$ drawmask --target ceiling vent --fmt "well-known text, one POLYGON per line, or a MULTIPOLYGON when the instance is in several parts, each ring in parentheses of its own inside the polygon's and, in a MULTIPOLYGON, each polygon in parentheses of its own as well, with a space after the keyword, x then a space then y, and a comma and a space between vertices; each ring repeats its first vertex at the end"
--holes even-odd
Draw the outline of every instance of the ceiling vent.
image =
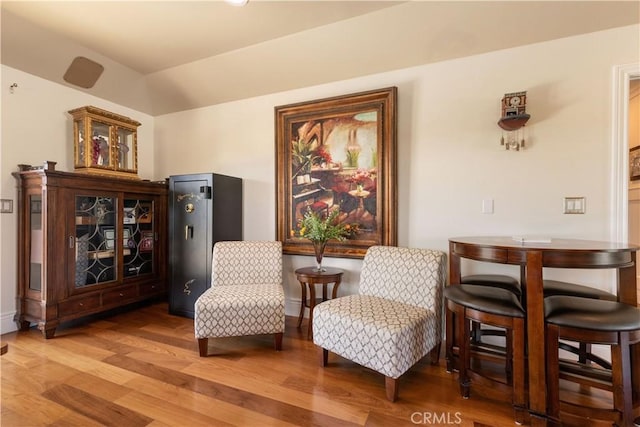
POLYGON ((76 57, 72 62, 63 77, 66 82, 86 89, 93 87, 104 70, 103 66, 85 57, 76 57))

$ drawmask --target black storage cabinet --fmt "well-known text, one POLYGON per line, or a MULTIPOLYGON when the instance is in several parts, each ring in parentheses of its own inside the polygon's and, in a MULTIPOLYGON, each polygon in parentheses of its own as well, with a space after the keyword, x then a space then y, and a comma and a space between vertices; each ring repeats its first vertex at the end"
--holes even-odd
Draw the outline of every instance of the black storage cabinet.
POLYGON ((173 175, 169 178, 169 306, 170 314, 193 318, 195 301, 211 284, 211 266, 213 245, 218 241, 242 240, 242 182, 240 178, 212 173, 173 175))

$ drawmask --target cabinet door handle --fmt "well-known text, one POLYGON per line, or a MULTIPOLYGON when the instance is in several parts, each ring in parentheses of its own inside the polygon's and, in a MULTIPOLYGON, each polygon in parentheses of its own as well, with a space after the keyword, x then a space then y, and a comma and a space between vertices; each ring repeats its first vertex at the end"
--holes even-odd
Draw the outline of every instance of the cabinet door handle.
POLYGON ((74 236, 69 236, 69 240, 68 238, 69 243, 69 247, 70 249, 74 248, 75 243, 75 239, 74 236))
POLYGON ((185 228, 185 240, 188 240, 189 238, 193 238, 193 226, 191 225, 186 225, 185 228))

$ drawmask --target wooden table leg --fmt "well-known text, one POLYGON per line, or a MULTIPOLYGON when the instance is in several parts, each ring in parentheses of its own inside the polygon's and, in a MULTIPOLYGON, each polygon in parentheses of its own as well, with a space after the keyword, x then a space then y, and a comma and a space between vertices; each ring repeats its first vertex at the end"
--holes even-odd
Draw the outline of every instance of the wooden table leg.
POLYGON ((529 410, 532 416, 532 425, 541 423, 546 417, 546 387, 545 350, 544 305, 542 275, 542 251, 528 251, 526 259, 526 293, 527 327, 529 382, 529 410))
POLYGON ((303 282, 300 282, 301 286, 301 306, 298 321, 297 327, 300 329, 304 314, 304 310, 307 304, 306 303, 306 298, 307 291, 306 293, 307 284, 303 282))
POLYGON ((338 279, 334 282, 332 290, 332 299, 335 299, 337 296, 337 291, 341 281, 342 280, 338 279))
MULTIPOLYGON (((446 349, 445 353, 446 365, 446 370, 450 373, 457 369, 456 358, 454 350, 459 347, 459 343, 457 343, 456 334, 454 327, 455 321, 455 313, 447 307, 445 307, 445 341, 446 349)), ((455 253, 454 243, 449 241, 449 285, 459 285, 461 281, 461 257, 455 253)))
POLYGON ((307 337, 310 338, 312 337, 312 328, 313 314, 313 310, 315 306, 316 298, 315 287, 315 283, 310 283, 309 286, 310 290, 309 307, 308 332, 307 337))

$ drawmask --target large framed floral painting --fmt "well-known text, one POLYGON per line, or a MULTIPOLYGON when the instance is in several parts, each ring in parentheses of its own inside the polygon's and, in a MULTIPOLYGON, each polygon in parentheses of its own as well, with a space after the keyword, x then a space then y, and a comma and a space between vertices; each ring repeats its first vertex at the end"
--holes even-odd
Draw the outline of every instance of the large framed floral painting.
POLYGON ((301 237, 301 219, 309 210, 324 219, 336 211, 335 221, 344 225, 350 232, 348 238, 342 241, 329 241, 323 255, 354 258, 362 258, 371 245, 397 245, 396 146, 396 109, 397 87, 376 90, 282 106, 275 107, 276 137, 277 239, 283 242, 283 251, 288 254, 314 254, 311 241, 301 237))

